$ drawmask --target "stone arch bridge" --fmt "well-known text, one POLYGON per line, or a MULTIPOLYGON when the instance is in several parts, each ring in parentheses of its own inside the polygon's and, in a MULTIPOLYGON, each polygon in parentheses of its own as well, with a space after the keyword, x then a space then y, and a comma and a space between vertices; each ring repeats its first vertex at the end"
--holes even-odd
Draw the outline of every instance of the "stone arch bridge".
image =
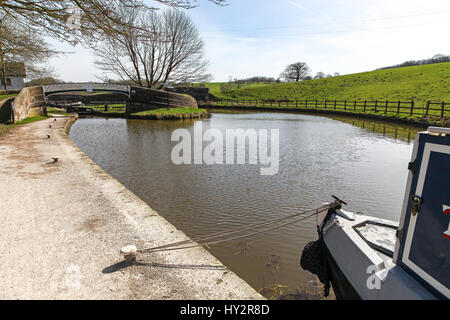
MULTIPOLYGON (((126 102, 126 113, 130 114, 132 113, 166 107, 183 107, 198 108, 196 100, 190 96, 171 92, 140 87, 116 84, 100 83, 66 83, 43 86, 26 87, 22 89, 16 97, 10 98, 0 101, 0 121, 7 121, 11 120, 15 122, 22 120, 30 116, 45 114, 46 103, 60 94, 68 93, 73 95, 76 92, 84 91, 89 93, 104 92, 120 96, 120 100, 126 102)), ((96 97, 104 96, 100 94, 96 97)), ((103 95, 108 99, 107 95, 103 95)), ((73 99, 77 99, 76 95, 73 99)))
MULTIPOLYGON (((104 95, 104 101, 111 99, 119 99, 126 102, 126 113, 132 113, 166 107, 183 107, 198 108, 197 103, 195 99, 187 95, 179 94, 171 92, 127 85, 104 83, 65 83, 43 86, 42 88, 45 101, 55 99, 56 95, 60 96, 65 93, 70 94, 83 91, 89 93, 107 92, 115 95, 108 95, 104 95)), ((95 95, 96 99, 101 99, 103 95, 95 95)))

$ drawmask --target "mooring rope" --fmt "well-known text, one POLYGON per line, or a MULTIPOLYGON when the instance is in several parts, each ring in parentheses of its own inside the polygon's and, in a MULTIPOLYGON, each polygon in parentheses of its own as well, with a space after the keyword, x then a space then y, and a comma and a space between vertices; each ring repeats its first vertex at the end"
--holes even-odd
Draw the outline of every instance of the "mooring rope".
POLYGON ((137 250, 137 253, 149 253, 167 251, 179 250, 211 245, 243 238, 274 230, 306 219, 318 214, 319 213, 339 206, 339 203, 334 202, 329 204, 327 207, 320 209, 320 207, 287 216, 280 217, 235 230, 215 233, 199 238, 195 238, 176 242, 160 246, 137 250), (213 239, 219 237, 223 237, 242 232, 258 228, 284 220, 288 220, 297 216, 308 214, 306 213, 312 213, 308 215, 270 228, 246 234, 213 241, 198 243, 197 242, 213 239), (190 246, 181 246, 190 243, 197 243, 190 246))
POLYGON ((278 217, 274 219, 267 220, 253 225, 230 231, 222 231, 214 233, 204 236, 181 241, 172 243, 151 248, 142 250, 146 250, 145 251, 149 250, 153 250, 166 248, 186 244, 192 242, 198 242, 208 240, 212 238, 215 238, 232 234, 257 228, 273 223, 283 220, 288 219, 317 210, 318 209, 311 209, 305 211, 287 216, 278 217))
POLYGON ((177 269, 185 269, 204 270, 228 270, 228 268, 222 265, 202 265, 180 264, 172 264, 150 263, 138 261, 137 260, 136 265, 141 266, 156 267, 160 268, 177 269))

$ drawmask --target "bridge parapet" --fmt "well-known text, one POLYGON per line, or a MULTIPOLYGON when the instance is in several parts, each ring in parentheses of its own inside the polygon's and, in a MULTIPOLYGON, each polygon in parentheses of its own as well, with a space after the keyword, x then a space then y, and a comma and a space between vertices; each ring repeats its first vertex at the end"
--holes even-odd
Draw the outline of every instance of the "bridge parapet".
POLYGON ((91 92, 98 92, 102 91, 117 92, 125 94, 130 98, 131 87, 127 85, 116 84, 104 83, 65 83, 63 84, 59 84, 49 85, 43 86, 44 94, 46 96, 57 93, 66 92, 82 91, 91 92))
POLYGON ((131 93, 129 103, 127 103, 127 113, 132 113, 149 110, 168 107, 181 107, 198 108, 197 102, 193 97, 186 95, 165 91, 146 88, 136 87, 131 87, 131 93))

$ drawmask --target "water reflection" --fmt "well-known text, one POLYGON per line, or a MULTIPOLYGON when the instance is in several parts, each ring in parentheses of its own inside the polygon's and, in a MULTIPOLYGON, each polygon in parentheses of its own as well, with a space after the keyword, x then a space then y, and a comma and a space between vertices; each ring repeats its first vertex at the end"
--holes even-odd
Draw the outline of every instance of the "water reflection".
POLYGON ((414 139, 417 132, 422 131, 426 129, 426 127, 422 127, 410 125, 398 124, 394 124, 389 122, 379 121, 374 121, 363 119, 356 119, 347 117, 339 116, 333 116, 329 118, 335 119, 367 130, 373 133, 380 134, 384 137, 391 138, 395 141, 400 140, 405 141, 410 144, 414 139))

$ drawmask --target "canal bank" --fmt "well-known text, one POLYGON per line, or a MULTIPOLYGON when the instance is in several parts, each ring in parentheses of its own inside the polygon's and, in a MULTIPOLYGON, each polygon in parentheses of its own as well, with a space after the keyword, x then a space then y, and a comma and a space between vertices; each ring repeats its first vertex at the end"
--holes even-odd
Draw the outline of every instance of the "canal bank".
POLYGON ((0 299, 259 299, 263 297, 232 272, 225 269, 219 261, 204 249, 196 248, 186 250, 147 254, 139 257, 137 264, 131 266, 124 263, 119 251, 125 245, 134 244, 139 247, 156 246, 187 239, 186 235, 167 222, 139 198, 103 170, 85 155, 66 134, 69 125, 67 117, 58 117, 21 126, 0 137, 0 179, 1 183, 0 200, 2 204, 0 234, 2 245, 0 249, 0 299))

